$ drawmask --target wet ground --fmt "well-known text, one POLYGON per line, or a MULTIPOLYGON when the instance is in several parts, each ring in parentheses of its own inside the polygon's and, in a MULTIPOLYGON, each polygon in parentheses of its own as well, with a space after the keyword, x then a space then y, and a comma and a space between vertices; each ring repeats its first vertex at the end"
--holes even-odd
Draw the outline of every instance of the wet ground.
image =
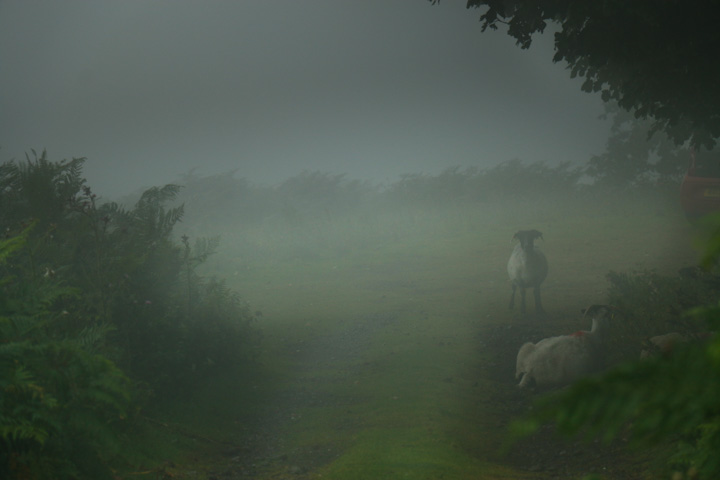
MULTIPOLYGON (((301 447, 293 447, 285 440, 297 411, 307 406, 318 408, 347 408, 347 419, 334 425, 339 434, 343 429, 358 430, 363 428, 362 419, 352 415, 354 401, 361 402, 362 398, 353 399, 343 395, 334 395, 318 385, 318 379, 296 381, 266 407, 267 414, 256 418, 254 423, 244 425, 238 435, 238 441, 216 446, 217 458, 210 467, 189 475, 187 470, 173 470, 175 478, 198 478, 240 480, 273 478, 302 480, 320 478, 318 471, 344 454, 343 447, 330 441, 321 441, 301 447)), ((492 453, 491 462, 509 466, 518 473, 517 478, 542 479, 575 479, 593 473, 615 480, 637 480, 645 477, 647 454, 640 455, 628 450, 621 440, 609 446, 558 437, 550 425, 535 434, 516 443, 502 456, 492 453)), ((514 378, 515 354, 522 343, 558 333, 559 325, 531 320, 479 328, 476 343, 479 349, 490 350, 495 360, 487 363, 481 372, 496 386, 486 401, 493 405, 495 424, 502 429, 531 408, 535 393, 518 389, 514 378)), ((378 314, 351 323, 351 327, 329 335, 318 335, 309 341, 288 345, 288 349, 303 357, 297 361, 306 368, 320 368, 338 360, 346 364, 351 356, 361 358, 376 331, 392 325, 395 320, 394 316, 378 314)), ((373 369, 373 364, 356 362, 359 368, 373 369)), ((476 455, 487 457, 487 452, 478 451, 476 455)))

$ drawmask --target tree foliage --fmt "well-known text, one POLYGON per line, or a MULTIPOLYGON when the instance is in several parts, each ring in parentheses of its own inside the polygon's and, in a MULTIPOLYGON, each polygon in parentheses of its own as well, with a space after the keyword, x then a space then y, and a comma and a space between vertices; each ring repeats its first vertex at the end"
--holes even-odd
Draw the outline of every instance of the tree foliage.
POLYGON ((617 188, 634 188, 655 185, 669 185, 676 186, 680 180, 690 157, 690 151, 686 148, 679 147, 662 131, 651 135, 652 122, 648 120, 636 119, 628 112, 621 109, 614 103, 605 104, 606 116, 612 119, 611 131, 603 154, 591 156, 586 172, 599 185, 617 188))
POLYGON ((571 77, 584 77, 582 89, 588 92, 600 92, 604 101, 615 101, 625 110, 632 111, 637 118, 653 119, 653 129, 664 130, 678 145, 687 141, 710 149, 720 135, 720 65, 713 60, 720 49, 720 32, 716 27, 720 20, 720 11, 712 0, 688 4, 676 0, 660 2, 648 0, 625 2, 580 2, 569 0, 512 1, 504 0, 468 0, 467 7, 485 9, 481 16, 482 30, 497 29, 499 24, 506 25, 508 34, 515 38, 521 48, 530 48, 534 34, 543 32, 549 27, 554 30, 555 62, 567 61, 571 77))

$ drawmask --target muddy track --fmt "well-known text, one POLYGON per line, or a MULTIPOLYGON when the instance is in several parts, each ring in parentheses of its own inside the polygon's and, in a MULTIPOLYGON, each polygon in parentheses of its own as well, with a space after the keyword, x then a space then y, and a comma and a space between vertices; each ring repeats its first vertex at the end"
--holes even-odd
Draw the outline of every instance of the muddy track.
MULTIPOLYGON (((286 347, 294 359, 296 380, 288 384, 266 407, 265 414, 257 417, 238 434, 238 444, 223 450, 221 459, 208 473, 208 478, 225 479, 276 478, 311 479, 316 469, 342 456, 343 448, 331 441, 292 449, 284 440, 298 410, 308 406, 316 408, 346 406, 351 410, 354 403, 364 399, 336 395, 323 388, 316 388, 319 382, 337 382, 337 376, 347 375, 347 369, 320 380, 314 379, 312 373, 318 369, 332 368, 336 364, 349 365, 357 369, 372 368, 372 364, 362 361, 377 332, 394 324, 396 317, 391 314, 373 314, 352 319, 345 328, 326 334, 313 336, 305 341, 288 341, 286 347)), ((491 460, 525 472, 532 478, 575 479, 594 472, 616 480, 642 479, 643 460, 628 454, 622 442, 607 446, 559 438, 549 426, 511 446, 506 455, 491 460)), ((518 346, 524 342, 556 334, 560 326, 530 321, 509 324, 479 327, 477 337, 478 348, 487 349, 494 360, 480 373, 495 385, 488 403, 494 411, 496 423, 503 428, 530 409, 535 395, 518 389, 514 378, 515 358, 518 346)), ((358 430, 364 427, 350 417, 337 423, 337 428, 358 430)))
MULTIPOLYGON (((296 368, 293 374, 297 380, 286 385, 285 389, 268 404, 266 415, 258 416, 238 437, 243 439, 235 446, 225 449, 222 454, 227 460, 221 461, 209 473, 208 478, 219 478, 233 480, 264 478, 291 478, 299 480, 306 478, 314 470, 334 460, 343 454, 342 448, 330 442, 311 445, 301 449, 287 447, 284 438, 291 422, 296 420, 297 411, 305 406, 318 408, 345 406, 350 407, 363 399, 337 395, 317 388, 317 382, 310 374, 317 369, 332 368, 336 364, 351 365, 357 369, 372 368, 372 364, 362 361, 363 355, 373 343, 376 332, 395 323, 398 315, 388 313, 377 313, 357 317, 348 322, 348 327, 326 334, 313 336, 309 341, 288 341, 285 346, 296 368)), ((352 416, 336 425, 338 429, 353 429, 362 427, 353 423, 352 416)), ((344 376, 350 374, 346 368, 337 375, 344 376)), ((338 380, 331 377, 325 380, 329 382, 338 380)))

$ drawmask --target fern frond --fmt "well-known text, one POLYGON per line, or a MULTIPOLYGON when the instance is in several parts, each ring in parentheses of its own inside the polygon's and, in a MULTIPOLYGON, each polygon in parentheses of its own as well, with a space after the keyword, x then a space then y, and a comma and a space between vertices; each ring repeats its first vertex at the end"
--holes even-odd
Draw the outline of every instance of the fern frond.
POLYGON ((220 236, 215 236, 213 237, 200 237, 196 239, 193 249, 192 260, 199 264, 205 262, 207 258, 215 253, 220 243, 220 236))
POLYGON ((93 325, 84 328, 75 336, 69 340, 87 351, 92 352, 104 343, 107 338, 108 334, 117 329, 113 325, 105 323, 107 324, 93 325))
POLYGON ((6 259, 19 249, 26 244, 28 235, 36 224, 34 220, 17 235, 6 239, 0 240, 0 264, 4 263, 6 259))
POLYGON ((5 423, 5 421, 11 422, 13 420, 0 417, 0 438, 6 441, 15 442, 23 440, 27 440, 34 441, 41 445, 43 445, 49 436, 49 432, 46 430, 28 422, 12 423, 5 423))
POLYGON ((151 208, 155 208, 171 200, 175 199, 181 188, 181 186, 173 184, 168 184, 162 187, 152 187, 143 192, 140 199, 137 203, 135 209, 138 210, 142 210, 149 207, 151 208))

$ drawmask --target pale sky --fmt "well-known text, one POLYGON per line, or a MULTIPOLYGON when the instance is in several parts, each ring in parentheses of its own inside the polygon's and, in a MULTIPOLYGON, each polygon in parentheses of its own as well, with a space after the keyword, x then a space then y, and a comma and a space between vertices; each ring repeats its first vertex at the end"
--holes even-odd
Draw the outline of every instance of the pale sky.
POLYGON ((435 6, 424 0, 313 0, 215 1, 163 0, 148 1, 0 0, 0 161, 25 158, 25 151, 47 149, 51 160, 87 156, 84 174, 95 191, 103 196, 116 196, 148 186, 168 184, 195 167, 200 175, 237 171, 235 175, 260 184, 276 184, 304 170, 317 170, 390 184, 405 173, 435 174, 450 166, 491 166, 516 157, 526 162, 584 162, 604 149, 609 126, 598 119, 603 110, 599 96, 580 92, 581 79, 571 80, 564 64, 553 64, 551 36, 537 37, 531 50, 522 50, 503 32, 480 32, 479 10, 467 10, 462 2, 445 1, 435 6))

